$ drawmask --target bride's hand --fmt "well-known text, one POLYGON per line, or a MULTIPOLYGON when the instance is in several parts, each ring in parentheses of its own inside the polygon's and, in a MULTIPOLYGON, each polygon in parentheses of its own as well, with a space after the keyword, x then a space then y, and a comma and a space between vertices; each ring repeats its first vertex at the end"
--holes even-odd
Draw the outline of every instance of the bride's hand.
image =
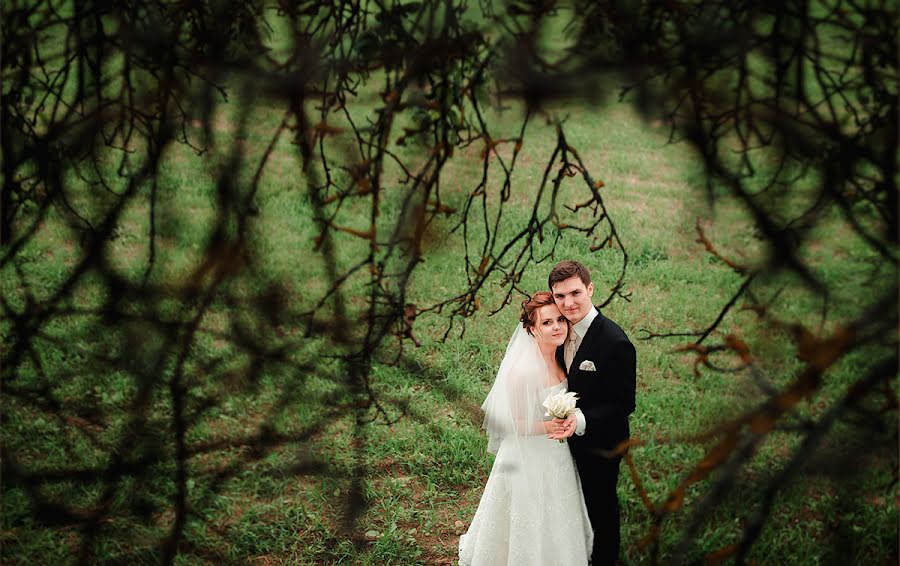
POLYGON ((565 419, 554 419, 550 422, 552 425, 552 431, 548 435, 549 439, 559 440, 571 437, 574 434, 576 426, 576 419, 574 414, 565 419))
POLYGON ((565 431, 565 424, 559 424, 565 422, 558 419, 543 422, 546 433, 549 436, 557 435, 565 431))

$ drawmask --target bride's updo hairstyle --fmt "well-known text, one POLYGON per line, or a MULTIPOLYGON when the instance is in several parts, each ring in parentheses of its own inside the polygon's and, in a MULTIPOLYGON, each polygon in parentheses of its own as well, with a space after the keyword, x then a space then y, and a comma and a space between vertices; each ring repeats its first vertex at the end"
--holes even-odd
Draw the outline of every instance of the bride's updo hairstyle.
POLYGON ((537 322, 537 312, 540 307, 554 304, 554 300, 552 294, 546 291, 539 291, 533 295, 530 299, 522 303, 523 313, 520 318, 523 326, 530 335, 534 335, 533 330, 537 322))

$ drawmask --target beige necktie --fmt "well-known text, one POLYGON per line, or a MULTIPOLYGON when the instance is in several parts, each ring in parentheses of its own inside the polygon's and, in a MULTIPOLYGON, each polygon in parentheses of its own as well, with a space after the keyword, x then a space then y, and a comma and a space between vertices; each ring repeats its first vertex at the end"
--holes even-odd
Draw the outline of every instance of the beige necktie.
POLYGON ((567 372, 569 371, 577 350, 578 345, 577 343, 579 336, 573 329, 570 338, 566 343, 564 354, 564 358, 567 372))

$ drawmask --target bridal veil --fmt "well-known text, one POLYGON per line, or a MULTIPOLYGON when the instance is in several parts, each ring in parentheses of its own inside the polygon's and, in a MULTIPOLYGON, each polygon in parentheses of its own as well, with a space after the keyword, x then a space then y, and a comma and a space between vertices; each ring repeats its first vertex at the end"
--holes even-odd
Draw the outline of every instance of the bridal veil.
POLYGON ((539 479, 531 476, 540 468, 527 461, 528 450, 526 445, 546 436, 544 425, 546 411, 542 405, 549 386, 549 372, 535 339, 519 324, 511 337, 491 390, 482 405, 485 415, 483 425, 488 437, 488 452, 496 454, 503 443, 505 451, 515 450, 522 458, 509 460, 522 463, 520 479, 532 484, 539 479))

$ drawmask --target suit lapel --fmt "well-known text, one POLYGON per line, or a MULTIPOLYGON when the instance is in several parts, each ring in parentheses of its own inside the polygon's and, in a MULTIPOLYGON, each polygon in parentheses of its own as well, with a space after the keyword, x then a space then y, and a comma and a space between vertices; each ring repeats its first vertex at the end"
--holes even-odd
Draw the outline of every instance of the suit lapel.
MULTIPOLYGON (((593 345, 597 337, 601 335, 605 319, 597 308, 597 315, 591 324, 582 340, 573 360, 569 373, 571 374, 578 370, 580 365, 594 349, 593 345)), ((596 364, 596 360, 592 360, 596 364)))

